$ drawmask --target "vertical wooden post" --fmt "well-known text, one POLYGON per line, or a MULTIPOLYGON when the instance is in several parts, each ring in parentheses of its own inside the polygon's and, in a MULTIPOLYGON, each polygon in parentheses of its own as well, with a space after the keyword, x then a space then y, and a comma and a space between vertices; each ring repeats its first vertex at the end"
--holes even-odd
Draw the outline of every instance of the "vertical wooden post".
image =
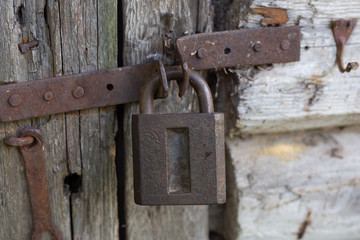
MULTIPOLYGON (((151 58, 161 59, 166 63, 174 63, 174 53, 163 44, 163 40, 173 41, 177 38, 184 35, 207 30, 211 28, 211 24, 209 12, 210 6, 210 1, 196 1, 188 0, 184 1, 166 0, 143 1, 139 0, 123 0, 124 35, 124 46, 123 57, 125 65, 139 64, 151 58)), ((172 206, 150 207, 138 206, 134 204, 133 186, 131 128, 131 115, 138 112, 138 104, 130 104, 125 107, 124 125, 126 160, 126 189, 125 193, 126 227, 127 239, 134 240, 145 239, 149 240, 162 239, 198 239, 208 239, 208 215, 206 206, 172 206)), ((157 101, 156 112, 184 112, 193 110, 197 100, 192 91, 188 90, 186 95, 181 100, 177 95, 177 87, 172 86, 172 94, 165 100, 157 101)))

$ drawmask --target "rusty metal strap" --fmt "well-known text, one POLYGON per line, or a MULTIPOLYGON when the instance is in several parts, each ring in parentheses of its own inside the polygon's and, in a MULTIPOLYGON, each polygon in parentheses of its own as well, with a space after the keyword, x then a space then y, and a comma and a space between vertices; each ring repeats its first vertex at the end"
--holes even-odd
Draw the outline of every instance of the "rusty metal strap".
POLYGON ((300 40, 301 38, 300 27, 296 26, 287 26, 283 27, 274 27, 262 28, 244 29, 233 31, 229 31, 209 33, 197 34, 183 37, 177 40, 177 46, 183 61, 188 63, 189 68, 196 70, 216 68, 233 67, 247 65, 256 65, 287 62, 298 61, 300 57, 300 40))
POLYGON ((140 93, 140 89, 143 84, 149 77, 156 73, 158 64, 155 62, 136 66, 119 68, 106 71, 78 74, 60 77, 20 83, 4 85, 0 86, 0 122, 7 122, 59 113, 67 112, 95 107, 100 107, 138 101, 140 93))
MULTIPOLYGON (((41 80, 4 85, 0 86, 0 122, 6 122, 90 108, 134 102, 139 100, 141 86, 156 74, 160 74, 159 63, 155 62, 145 64, 114 69, 110 70, 71 75, 41 80)), ((186 62, 189 68, 194 70, 241 66, 242 65, 254 65, 298 61, 300 56, 300 28, 296 26, 259 28, 191 35, 178 39, 177 43, 182 60, 186 62)), ((166 72, 174 68, 181 72, 181 67, 174 66, 165 68, 166 72)))

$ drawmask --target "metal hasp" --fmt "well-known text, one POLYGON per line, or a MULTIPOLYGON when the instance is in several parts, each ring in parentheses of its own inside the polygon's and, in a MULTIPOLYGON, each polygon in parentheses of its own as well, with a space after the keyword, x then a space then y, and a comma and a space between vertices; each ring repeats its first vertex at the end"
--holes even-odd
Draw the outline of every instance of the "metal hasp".
POLYGON ((282 27, 273 27, 245 29, 230 31, 196 34, 177 39, 177 46, 183 62, 187 62, 190 69, 205 69, 231 67, 235 67, 247 65, 256 65, 297 61, 300 59, 300 43, 301 35, 299 26, 286 26, 282 27))
MULTIPOLYGON (((166 76, 165 72, 169 69, 160 62, 155 61, 150 63, 96 72, 77 74, 40 80, 10 84, 0 86, 0 122, 7 122, 90 108, 134 102, 139 100, 141 86, 155 75, 161 74, 163 78, 163 89, 157 93, 157 97, 162 98, 167 96, 166 76)), ((210 33, 196 34, 180 38, 177 42, 178 48, 182 61, 183 78, 179 79, 181 96, 186 90, 188 85, 190 70, 195 70, 230 67, 235 67, 243 65, 254 65, 298 61, 300 56, 300 41, 301 35, 299 26, 286 26, 284 27, 275 27, 248 29, 210 33)))
MULTIPOLYGON (((154 97, 160 84, 160 76, 156 77, 146 83, 141 90, 140 103, 140 114, 132 115, 132 131, 133 147, 134 187, 135 203, 142 205, 160 205, 215 204, 225 203, 226 199, 224 136, 224 118, 223 113, 214 113, 211 91, 206 82, 198 73, 189 70, 190 84, 195 90, 199 98, 200 113, 154 114, 154 97)), ((180 66, 167 69, 167 79, 181 80, 183 76, 180 66)))
POLYGON ((10 138, 3 140, 7 146, 19 147, 23 157, 25 165, 25 170, 29 189, 32 212, 33 226, 33 230, 31 240, 41 240, 42 232, 50 232, 55 240, 62 240, 63 238, 61 233, 52 221, 52 213, 50 205, 49 192, 46 175, 45 160, 43 150, 43 144, 40 130, 36 129, 24 129, 18 138, 10 138))
POLYGON ((355 27, 357 23, 357 19, 353 19, 347 20, 342 19, 334 21, 333 22, 333 26, 332 26, 334 37, 336 43, 337 49, 337 60, 339 68, 341 72, 350 72, 351 70, 355 70, 359 68, 359 63, 357 62, 352 62, 348 63, 346 67, 345 66, 343 60, 343 55, 345 46, 355 27))

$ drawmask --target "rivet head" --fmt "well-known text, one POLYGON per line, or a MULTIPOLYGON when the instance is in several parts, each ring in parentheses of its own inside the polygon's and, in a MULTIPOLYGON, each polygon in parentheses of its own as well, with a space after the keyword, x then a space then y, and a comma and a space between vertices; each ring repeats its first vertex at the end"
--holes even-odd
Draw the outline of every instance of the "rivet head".
POLYGON ((74 98, 80 98, 84 96, 85 92, 83 88, 79 86, 75 87, 72 91, 72 95, 73 93, 74 98))
POLYGON ((49 101, 53 99, 53 93, 50 91, 48 91, 44 93, 43 96, 44 100, 49 101))
POLYGON ((283 50, 288 50, 290 46, 290 44, 289 40, 283 40, 280 45, 280 48, 283 50))
POLYGON ((254 51, 259 52, 262 50, 262 43, 258 41, 258 42, 255 43, 253 47, 254 51))
POLYGON ((8 103, 13 107, 16 107, 22 104, 22 100, 23 101, 20 95, 16 94, 13 95, 9 97, 11 98, 8 99, 8 103))
POLYGON ((204 48, 199 48, 197 51, 197 57, 201 59, 203 59, 207 57, 207 50, 204 48))

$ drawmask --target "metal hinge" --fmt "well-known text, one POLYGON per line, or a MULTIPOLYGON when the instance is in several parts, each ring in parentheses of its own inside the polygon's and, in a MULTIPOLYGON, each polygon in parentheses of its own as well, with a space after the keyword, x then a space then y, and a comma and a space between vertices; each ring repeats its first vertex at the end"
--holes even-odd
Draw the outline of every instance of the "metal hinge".
MULTIPOLYGON (((139 100, 141 86, 151 77, 164 71, 157 61, 140 65, 118 68, 110 70, 78 74, 27 82, 4 85, 0 86, 0 122, 6 122, 90 108, 134 102, 139 100)), ((286 26, 284 27, 277 27, 261 28, 198 34, 182 37, 177 40, 177 45, 182 61, 182 66, 165 67, 165 71, 175 68, 179 71, 183 71, 186 80, 187 69, 197 70, 214 69, 239 66, 289 62, 298 61, 300 57, 300 43, 301 35, 299 26, 286 26)), ((186 91, 186 81, 183 81, 182 91, 186 91)))

